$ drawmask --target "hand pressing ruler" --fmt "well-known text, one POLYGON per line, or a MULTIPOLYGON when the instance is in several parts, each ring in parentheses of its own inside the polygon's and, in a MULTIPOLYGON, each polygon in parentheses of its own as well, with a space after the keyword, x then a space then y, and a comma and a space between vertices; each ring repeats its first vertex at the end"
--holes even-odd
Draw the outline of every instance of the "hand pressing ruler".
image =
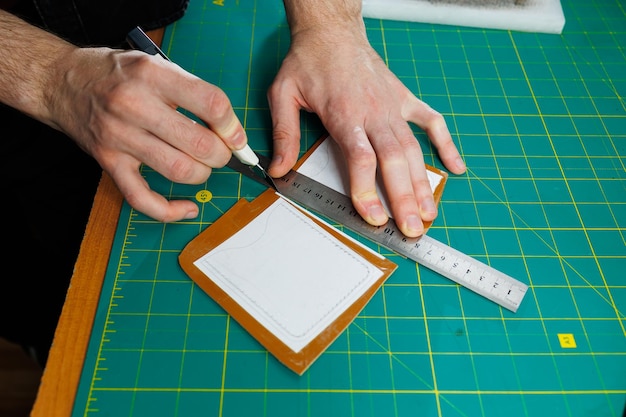
MULTIPOLYGON (((416 238, 405 237, 391 218, 384 226, 373 226, 368 223, 358 214, 349 197, 326 186, 292 169, 286 176, 274 180, 277 191, 284 196, 326 217, 371 240, 432 270, 513 312, 516 312, 528 289, 527 285, 493 268, 426 235, 416 238)), ((265 181, 261 179, 251 170, 233 158, 228 166, 266 185, 265 181)), ((259 154, 262 166, 268 167, 270 160, 259 154)))

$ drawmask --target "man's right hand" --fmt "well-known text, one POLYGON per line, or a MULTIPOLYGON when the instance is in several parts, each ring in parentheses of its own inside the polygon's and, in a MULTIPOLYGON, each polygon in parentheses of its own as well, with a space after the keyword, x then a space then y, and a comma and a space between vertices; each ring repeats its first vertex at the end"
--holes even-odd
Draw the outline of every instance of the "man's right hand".
POLYGON ((225 166, 234 150, 243 148, 247 142, 247 137, 225 93, 217 87, 202 80, 163 58, 136 51, 123 51, 106 48, 78 48, 5 12, 0 11, 0 25, 3 35, 0 41, 0 101, 17 109, 65 133, 76 141, 79 146, 92 156, 113 179, 129 204, 137 210, 157 220, 169 222, 198 216, 198 207, 192 201, 184 200, 169 201, 149 187, 139 171, 142 162, 172 181, 188 184, 198 184, 207 180, 213 168, 225 166), (179 112, 179 108, 185 109, 204 122, 200 124, 179 112))

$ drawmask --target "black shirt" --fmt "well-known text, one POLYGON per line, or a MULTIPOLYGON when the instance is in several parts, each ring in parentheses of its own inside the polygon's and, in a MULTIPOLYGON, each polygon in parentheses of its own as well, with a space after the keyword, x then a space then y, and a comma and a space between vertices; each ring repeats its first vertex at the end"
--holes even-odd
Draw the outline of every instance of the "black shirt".
POLYGON ((18 0, 8 9, 12 13, 19 16, 30 23, 41 27, 79 46, 102 46, 119 47, 126 46, 125 41, 126 34, 137 25, 147 31, 163 27, 181 18, 185 12, 189 0, 26 0, 18 0))

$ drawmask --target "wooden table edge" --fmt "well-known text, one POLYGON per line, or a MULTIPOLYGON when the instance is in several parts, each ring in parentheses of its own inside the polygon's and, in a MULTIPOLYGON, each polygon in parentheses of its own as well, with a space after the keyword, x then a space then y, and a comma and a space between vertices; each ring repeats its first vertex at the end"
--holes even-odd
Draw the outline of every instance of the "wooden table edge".
POLYGON ((95 316, 122 205, 123 197, 112 180, 107 174, 103 174, 98 187, 80 250, 57 327, 47 363, 43 373, 31 416, 67 416, 71 415, 95 316))

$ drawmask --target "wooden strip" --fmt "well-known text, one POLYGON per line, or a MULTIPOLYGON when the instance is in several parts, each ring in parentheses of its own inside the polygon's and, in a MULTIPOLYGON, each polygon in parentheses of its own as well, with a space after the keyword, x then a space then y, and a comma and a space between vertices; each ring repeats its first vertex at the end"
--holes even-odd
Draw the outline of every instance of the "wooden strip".
POLYGON ((97 191, 87 227, 65 302, 55 334, 54 340, 43 375, 31 416, 64 417, 71 415, 96 311, 123 200, 122 196, 108 174, 103 174, 97 191))
POLYGON ((146 32, 146 35, 151 38, 151 39, 154 43, 160 47, 162 45, 162 41, 164 36, 165 28, 160 28, 150 31, 146 32))

